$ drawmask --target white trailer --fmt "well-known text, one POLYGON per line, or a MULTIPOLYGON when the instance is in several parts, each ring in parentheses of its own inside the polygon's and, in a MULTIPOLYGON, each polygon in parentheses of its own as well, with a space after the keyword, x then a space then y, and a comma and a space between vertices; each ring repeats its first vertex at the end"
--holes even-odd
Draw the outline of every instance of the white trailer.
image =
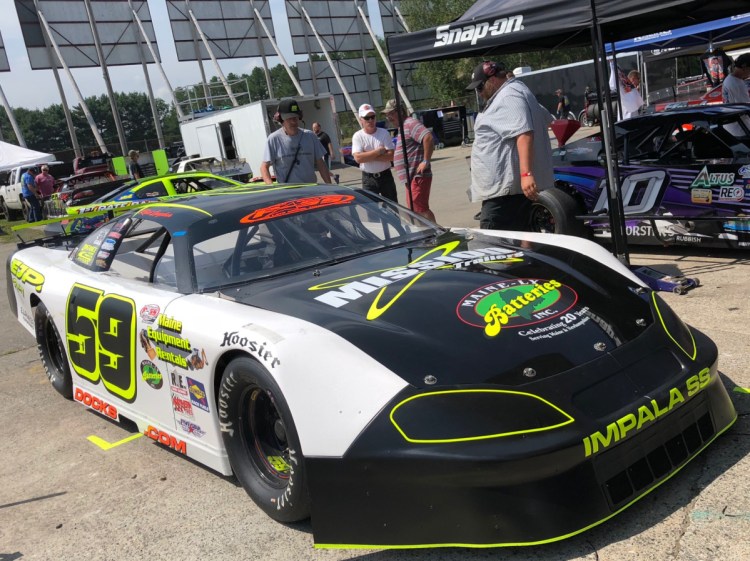
MULTIPOLYGON (((190 157, 195 156, 207 157, 212 156, 220 160, 245 159, 250 166, 253 175, 259 176, 266 139, 273 132, 281 126, 272 120, 280 99, 258 101, 235 108, 199 113, 195 113, 181 123, 180 128, 186 154, 190 157)), ((311 130, 313 122, 319 122, 323 131, 329 135, 334 149, 332 161, 340 161, 340 134, 333 96, 327 94, 314 96, 298 96, 294 98, 298 103, 303 113, 301 127, 311 130)))

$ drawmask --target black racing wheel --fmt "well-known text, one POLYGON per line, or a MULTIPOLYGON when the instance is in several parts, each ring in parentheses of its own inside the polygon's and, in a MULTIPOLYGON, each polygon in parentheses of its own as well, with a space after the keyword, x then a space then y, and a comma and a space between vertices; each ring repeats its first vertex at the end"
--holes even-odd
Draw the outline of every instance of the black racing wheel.
POLYGON ((233 471, 245 490, 259 507, 272 518, 281 522, 294 522, 306 519, 310 514, 310 503, 306 480, 305 464, 292 415, 276 382, 266 369, 250 357, 240 357, 231 361, 224 370, 219 396, 218 409, 223 439, 233 471))

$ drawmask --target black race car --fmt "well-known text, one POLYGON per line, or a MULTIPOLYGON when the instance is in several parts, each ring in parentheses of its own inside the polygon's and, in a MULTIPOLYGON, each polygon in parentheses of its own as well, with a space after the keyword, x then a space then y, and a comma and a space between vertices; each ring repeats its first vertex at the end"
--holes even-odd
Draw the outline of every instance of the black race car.
MULTIPOLYGON (((750 104, 734 104, 681 109, 632 118, 616 123, 620 182, 628 239, 630 243, 663 245, 674 244, 725 247, 750 247, 750 104)), ((567 234, 592 235, 609 240, 610 232, 603 146, 599 132, 553 151, 556 189, 547 190, 535 206, 534 222, 536 230, 567 234)))
POLYGON ((206 192, 172 201, 156 201, 111 219, 70 249, 62 236, 25 244, 8 259, 8 293, 13 314, 36 338, 51 384, 62 394, 114 421, 131 420, 147 438, 227 475, 233 473, 260 508, 277 521, 292 522, 311 516, 316 546, 386 548, 531 545, 564 539, 605 521, 664 483, 731 426, 737 416, 717 372, 718 351, 711 339, 682 323, 669 306, 602 247, 577 237, 467 229, 446 230, 370 192, 329 185, 275 186, 240 192, 206 192))

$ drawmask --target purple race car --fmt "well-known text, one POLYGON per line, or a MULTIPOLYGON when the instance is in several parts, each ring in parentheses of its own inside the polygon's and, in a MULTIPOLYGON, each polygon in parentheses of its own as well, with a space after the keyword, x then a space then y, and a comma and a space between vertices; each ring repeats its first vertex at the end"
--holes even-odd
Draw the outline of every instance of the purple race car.
MULTIPOLYGON (((738 248, 750 246, 750 103, 689 108, 637 117, 616 123, 617 145, 621 188, 628 241, 635 244, 666 245, 672 244, 738 248)), ((604 149, 600 134, 596 133, 553 151, 556 188, 547 190, 534 207, 533 219, 534 229, 539 231, 589 236, 604 240, 610 239, 604 149)))

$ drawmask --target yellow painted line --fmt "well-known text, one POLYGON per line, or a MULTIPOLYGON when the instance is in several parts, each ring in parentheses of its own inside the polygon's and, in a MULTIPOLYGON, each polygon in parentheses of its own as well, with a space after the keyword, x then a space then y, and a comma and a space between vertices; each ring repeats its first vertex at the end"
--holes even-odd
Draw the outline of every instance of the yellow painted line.
POLYGON ((141 433, 137 433, 121 440, 116 442, 111 443, 104 440, 96 436, 92 435, 87 437, 88 440, 102 449, 106 451, 110 449, 121 445, 136 439, 144 435, 141 433))
POLYGON ((734 388, 733 391, 737 393, 745 393, 750 394, 750 388, 740 387, 738 386, 734 388))

